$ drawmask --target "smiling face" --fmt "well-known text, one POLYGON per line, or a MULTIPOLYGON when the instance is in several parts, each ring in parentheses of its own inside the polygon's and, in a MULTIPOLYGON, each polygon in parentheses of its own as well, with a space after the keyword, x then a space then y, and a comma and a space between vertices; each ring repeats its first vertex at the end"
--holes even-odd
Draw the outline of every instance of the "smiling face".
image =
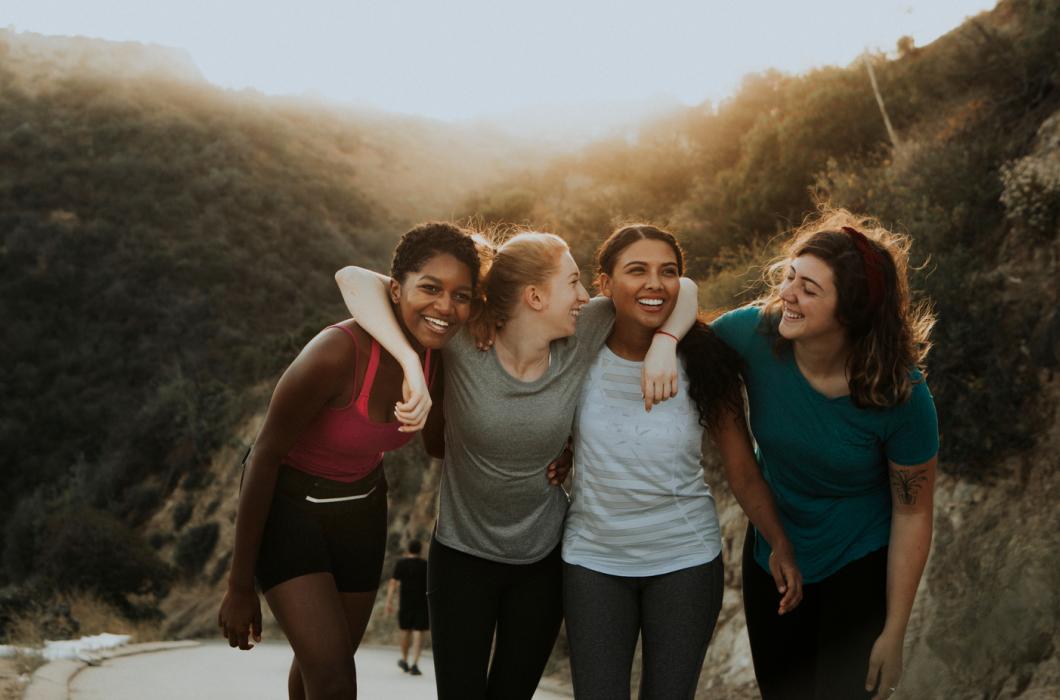
POLYGON ((390 287, 391 299, 396 306, 401 323, 407 335, 422 347, 436 349, 441 348, 468 318, 472 296, 471 273, 467 265, 448 253, 440 253, 431 258, 418 270, 408 272, 400 283, 393 279, 390 287))
POLYGON ((576 320, 582 306, 589 301, 589 295, 581 281, 579 268, 569 252, 563 252, 560 256, 556 269, 540 290, 542 321, 547 327, 545 331, 550 339, 566 337, 574 334, 576 327, 576 320))
POLYGON ((805 254, 792 260, 786 273, 786 277, 780 288, 780 297, 783 302, 783 313, 778 330, 782 337, 794 341, 815 339, 835 334, 845 334, 846 330, 836 315, 838 300, 833 271, 828 264, 813 255, 805 254))
POLYGON ((619 253, 611 273, 601 273, 599 279, 600 293, 612 299, 616 312, 616 326, 627 324, 636 324, 653 331, 661 327, 670 314, 676 302, 680 286, 680 269, 677 254, 671 245, 661 240, 641 239, 631 244, 619 253))

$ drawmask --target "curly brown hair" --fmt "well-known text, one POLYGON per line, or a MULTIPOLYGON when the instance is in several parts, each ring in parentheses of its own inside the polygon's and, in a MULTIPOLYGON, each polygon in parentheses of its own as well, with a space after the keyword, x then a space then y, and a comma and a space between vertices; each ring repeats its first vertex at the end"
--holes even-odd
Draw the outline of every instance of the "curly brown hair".
POLYGON ((836 318, 846 328, 851 346, 846 368, 852 400, 859 408, 888 408, 905 402, 910 396, 914 382, 909 373, 915 368, 921 371, 921 382, 927 375, 924 362, 931 347, 930 333, 936 319, 929 300, 912 301, 908 278, 910 237, 887 230, 874 218, 854 214, 847 210, 823 204, 793 234, 782 254, 766 268, 764 278, 770 290, 756 302, 763 307, 763 331, 774 338, 774 347, 778 354, 790 351, 792 342, 780 336, 778 329, 782 308, 779 290, 791 261, 802 255, 811 255, 825 262, 833 272, 837 294, 836 318), (882 283, 877 293, 871 287, 882 283))

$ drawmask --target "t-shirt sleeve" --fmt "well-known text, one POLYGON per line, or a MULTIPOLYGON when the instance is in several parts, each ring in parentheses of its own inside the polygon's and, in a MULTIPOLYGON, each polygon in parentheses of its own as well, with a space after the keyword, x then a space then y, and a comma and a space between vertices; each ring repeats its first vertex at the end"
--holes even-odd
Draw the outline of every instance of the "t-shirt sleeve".
POLYGON ((603 347, 614 324, 615 314, 613 303, 608 297, 599 296, 592 299, 582 307, 577 320, 575 335, 578 341, 578 348, 587 352, 594 356, 603 347))
POLYGON ((903 405, 896 407, 885 446, 885 452, 889 461, 905 466, 920 464, 929 460, 937 454, 939 446, 937 415, 933 398, 927 385, 922 379, 918 371, 913 376, 915 383, 910 397, 903 405))
POLYGON ((728 312, 717 318, 710 324, 715 333, 730 347, 746 360, 749 352, 751 342, 758 331, 761 311, 760 307, 746 306, 728 312))

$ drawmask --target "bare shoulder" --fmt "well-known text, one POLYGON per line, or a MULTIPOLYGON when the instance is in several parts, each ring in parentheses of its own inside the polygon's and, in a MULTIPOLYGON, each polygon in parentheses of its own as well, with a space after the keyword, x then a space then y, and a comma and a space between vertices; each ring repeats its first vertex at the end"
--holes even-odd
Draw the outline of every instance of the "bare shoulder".
POLYGON ((356 363, 359 352, 369 344, 370 340, 367 335, 351 318, 347 320, 321 330, 308 342, 294 362, 315 370, 339 373, 348 372, 356 363))

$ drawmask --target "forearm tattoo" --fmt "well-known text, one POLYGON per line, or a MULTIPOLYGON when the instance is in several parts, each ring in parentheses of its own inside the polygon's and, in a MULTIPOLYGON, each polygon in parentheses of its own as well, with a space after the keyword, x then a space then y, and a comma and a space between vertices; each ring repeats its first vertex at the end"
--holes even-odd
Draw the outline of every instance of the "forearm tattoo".
POLYGON ((902 505, 915 505, 921 488, 927 480, 926 469, 892 469, 890 479, 893 490, 895 496, 902 505))

